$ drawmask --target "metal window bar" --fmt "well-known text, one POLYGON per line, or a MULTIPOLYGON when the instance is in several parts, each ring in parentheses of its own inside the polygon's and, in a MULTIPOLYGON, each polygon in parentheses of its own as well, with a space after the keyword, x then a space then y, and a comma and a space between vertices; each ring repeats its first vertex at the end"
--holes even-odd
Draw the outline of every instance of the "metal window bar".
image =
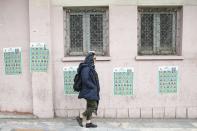
POLYGON ((153 36, 153 50, 154 54, 159 54, 160 44, 160 32, 161 34, 160 29, 160 14, 156 13, 152 14, 154 15, 154 22, 153 23, 154 27, 153 25, 154 30, 153 33, 154 31, 153 36))
POLYGON ((89 45, 89 50, 93 50, 95 51, 97 55, 104 55, 104 39, 103 35, 104 37, 103 31, 104 33, 104 23, 103 25, 104 19, 104 13, 100 12, 95 12, 97 13, 90 12, 92 13, 88 13, 89 19, 89 33, 88 31, 89 36, 88 39, 90 44, 89 45))
POLYGON ((69 13, 68 16, 69 14, 68 21, 69 21, 68 25, 69 37, 68 35, 69 43, 69 54, 72 55, 83 55, 84 49, 84 45, 83 47, 84 42, 84 38, 86 37, 83 36, 84 32, 84 13, 69 13))
POLYGON ((139 49, 138 53, 141 54, 153 54, 153 28, 154 30, 153 25, 153 14, 147 14, 139 13, 140 17, 138 17, 140 22, 138 27, 139 27, 138 37, 140 45, 139 43, 139 49))
POLYGON ((160 31, 161 29, 160 38, 160 53, 165 55, 168 54, 176 54, 176 22, 177 24, 176 19, 176 13, 174 13, 170 12, 172 13, 167 13, 163 14, 165 13, 160 14, 160 31))
POLYGON ((84 41, 83 42, 83 48, 84 50, 83 55, 84 55, 88 52, 89 48, 88 49, 89 43, 88 39, 89 37, 89 24, 88 15, 84 12, 83 26, 84 31, 83 34, 84 41))

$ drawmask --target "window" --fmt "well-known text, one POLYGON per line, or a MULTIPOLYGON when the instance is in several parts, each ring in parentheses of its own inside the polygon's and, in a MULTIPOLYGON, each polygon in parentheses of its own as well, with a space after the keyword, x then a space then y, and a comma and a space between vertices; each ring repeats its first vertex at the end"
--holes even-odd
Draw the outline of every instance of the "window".
POLYGON ((162 7, 158 8, 154 7, 139 7, 138 10, 138 55, 180 55, 181 51, 181 24, 182 20, 181 13, 181 7, 162 7))
POLYGON ((65 40, 66 44, 65 45, 65 56, 81 56, 85 55, 88 51, 93 50, 95 51, 97 55, 104 56, 108 55, 108 13, 107 8, 90 8, 86 7, 88 8, 66 8, 64 9, 65 19, 65 35, 66 33, 65 40))

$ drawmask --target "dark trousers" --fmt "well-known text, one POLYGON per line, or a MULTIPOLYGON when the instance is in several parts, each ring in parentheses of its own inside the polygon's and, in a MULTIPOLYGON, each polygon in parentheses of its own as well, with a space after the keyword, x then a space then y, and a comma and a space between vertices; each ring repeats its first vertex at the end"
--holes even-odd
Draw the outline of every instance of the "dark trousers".
POLYGON ((92 113, 93 113, 97 114, 98 102, 95 100, 86 100, 87 103, 86 110, 83 114, 84 117, 85 115, 86 119, 86 120, 90 120, 92 117, 92 113))

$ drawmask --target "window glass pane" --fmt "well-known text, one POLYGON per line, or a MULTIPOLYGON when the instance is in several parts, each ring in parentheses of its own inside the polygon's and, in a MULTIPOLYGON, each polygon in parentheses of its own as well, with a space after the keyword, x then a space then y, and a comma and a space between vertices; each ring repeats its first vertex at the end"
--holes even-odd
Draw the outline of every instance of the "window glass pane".
POLYGON ((103 15, 101 14, 91 14, 90 17, 90 49, 96 51, 98 53, 102 53, 103 51, 103 15))
POLYGON ((81 15, 70 15, 70 44, 71 52, 83 52, 83 16, 81 15))
POLYGON ((164 48, 168 48, 172 47, 173 39, 173 14, 160 14, 160 47, 164 48))
POLYGON ((142 14, 141 17, 141 47, 144 51, 144 49, 149 50, 153 50, 153 14, 142 14))

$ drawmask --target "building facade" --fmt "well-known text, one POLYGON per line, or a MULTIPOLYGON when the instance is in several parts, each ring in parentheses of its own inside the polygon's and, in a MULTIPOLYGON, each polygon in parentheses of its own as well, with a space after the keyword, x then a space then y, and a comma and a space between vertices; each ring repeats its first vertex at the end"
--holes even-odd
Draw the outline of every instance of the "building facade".
POLYGON ((164 1, 152 0, 148 1, 144 0, 104 0, 100 1, 96 0, 31 0, 0 0, 0 46, 2 49, 0 57, 0 112, 11 112, 30 113, 40 118, 63 117, 72 117, 76 116, 85 109, 85 100, 78 100, 77 95, 70 90, 73 74, 77 65, 83 60, 86 53, 90 50, 95 50, 97 55, 96 68, 100 79, 101 93, 101 99, 99 105, 98 116, 109 118, 197 118, 197 91, 195 86, 197 79, 197 46, 195 43, 197 39, 196 35, 197 31, 197 2, 194 0, 168 0, 164 1), (6 65, 5 48, 12 48, 19 47, 21 54, 20 64, 21 70, 16 74, 12 74, 6 73, 6 65), (47 57, 47 70, 40 68, 34 68, 34 64, 39 58, 33 56, 33 46, 35 43, 46 46, 48 50, 47 57))

